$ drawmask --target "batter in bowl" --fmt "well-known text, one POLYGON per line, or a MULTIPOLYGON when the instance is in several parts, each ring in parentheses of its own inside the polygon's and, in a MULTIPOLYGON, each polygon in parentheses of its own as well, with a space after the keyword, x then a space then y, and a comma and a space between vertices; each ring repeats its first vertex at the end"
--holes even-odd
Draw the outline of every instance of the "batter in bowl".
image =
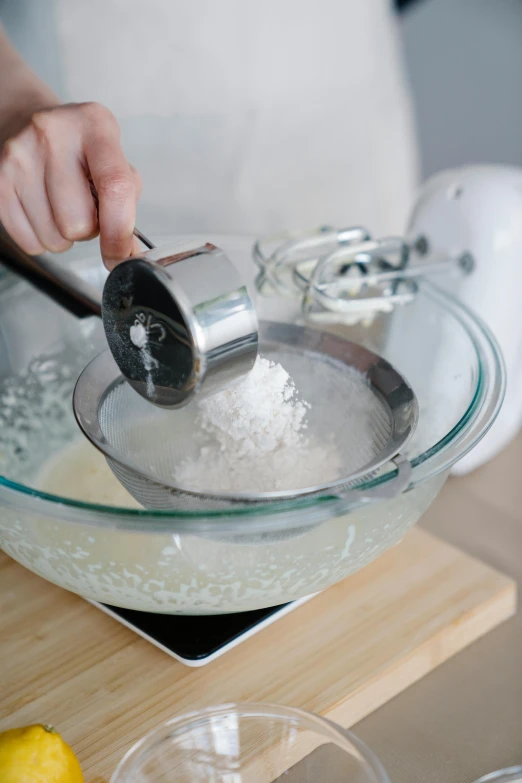
POLYGON ((37 487, 47 493, 90 503, 128 508, 141 508, 137 501, 130 495, 118 481, 110 469, 103 455, 85 439, 80 436, 44 464, 36 480, 37 487))

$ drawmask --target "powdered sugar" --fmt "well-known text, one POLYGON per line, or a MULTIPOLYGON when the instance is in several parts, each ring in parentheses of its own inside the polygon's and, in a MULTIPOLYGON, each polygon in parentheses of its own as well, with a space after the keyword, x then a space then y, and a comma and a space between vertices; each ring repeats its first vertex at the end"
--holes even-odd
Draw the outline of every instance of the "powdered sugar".
POLYGON ((137 318, 134 323, 130 328, 130 338, 132 343, 140 350, 140 354, 146 374, 146 384, 147 394, 150 399, 153 399, 155 395, 155 388, 152 376, 152 369, 158 364, 151 354, 148 345, 148 332, 146 326, 137 318))
POLYGON ((300 398, 288 373, 281 365, 259 356, 253 369, 241 383, 199 402, 198 426, 207 439, 197 457, 184 460, 176 469, 174 477, 181 486, 201 491, 238 492, 246 491, 265 492, 312 486, 332 478, 337 467, 337 455, 320 444, 310 441, 306 436, 306 415, 310 405, 300 398))
POLYGON ((147 336, 147 332, 144 326, 140 321, 136 320, 136 321, 130 328, 130 338, 133 344, 137 347, 141 349, 145 348, 148 341, 147 336))
POLYGON ((300 441, 300 432, 305 426, 304 421, 308 404, 297 398, 294 384, 282 366, 259 356, 253 369, 241 383, 214 395, 199 404, 200 414, 199 420, 202 430, 217 438, 221 452, 233 452, 235 458, 272 452, 282 447, 297 446, 300 441))

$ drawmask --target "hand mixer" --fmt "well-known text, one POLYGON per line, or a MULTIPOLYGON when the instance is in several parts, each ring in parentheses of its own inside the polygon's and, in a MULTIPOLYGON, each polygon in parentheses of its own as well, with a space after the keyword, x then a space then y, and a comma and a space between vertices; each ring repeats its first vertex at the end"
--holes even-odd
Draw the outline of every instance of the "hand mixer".
POLYGON ((8 265, 78 316, 102 315, 109 348, 93 360, 80 375, 72 400, 78 422, 85 435, 103 452, 116 477, 145 508, 193 511, 228 509, 316 496, 343 500, 345 509, 364 502, 392 497, 407 488, 412 466, 401 452, 416 429, 418 414, 417 398, 406 380, 381 357, 344 339, 312 329, 277 323, 259 323, 246 287, 225 254, 212 244, 179 243, 149 250, 119 264, 108 276, 102 297, 54 258, 26 256, 4 233, 0 247, 0 256, 8 265), (306 486, 290 486, 270 492, 209 493, 177 485, 172 468, 193 448, 197 426, 197 399, 240 380, 254 365, 258 350, 269 358, 283 364, 310 405, 309 433, 338 450, 339 459, 331 480, 306 486), (379 482, 380 472, 388 467, 388 481, 379 482), (357 489, 364 481, 373 485, 357 489))
MULTIPOLYGON (((474 165, 439 172, 429 179, 419 192, 404 236, 374 239, 366 229, 357 226, 348 229, 327 227, 304 233, 264 238, 255 244, 254 258, 259 268, 256 287, 264 294, 294 298, 300 301, 303 321, 316 324, 340 323, 367 325, 384 314, 415 300, 419 286, 432 285, 431 278, 481 317, 499 342, 505 362, 508 381, 505 402, 494 425, 479 444, 455 466, 454 472, 461 474, 480 466, 504 448, 519 430, 522 423, 522 398, 519 391, 522 380, 522 313, 519 294, 522 283, 522 168, 499 165, 474 165)), ((430 328, 426 322, 426 337, 430 328)))

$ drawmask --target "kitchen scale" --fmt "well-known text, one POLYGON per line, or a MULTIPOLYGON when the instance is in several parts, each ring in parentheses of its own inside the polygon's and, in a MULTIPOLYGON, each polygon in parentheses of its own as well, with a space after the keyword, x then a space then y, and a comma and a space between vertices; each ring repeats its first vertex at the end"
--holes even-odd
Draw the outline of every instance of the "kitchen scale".
POLYGON ((213 661, 270 625, 279 619, 284 617, 314 597, 313 595, 283 605, 241 613, 205 616, 171 615, 151 613, 121 608, 90 601, 96 607, 186 666, 200 667, 213 661))

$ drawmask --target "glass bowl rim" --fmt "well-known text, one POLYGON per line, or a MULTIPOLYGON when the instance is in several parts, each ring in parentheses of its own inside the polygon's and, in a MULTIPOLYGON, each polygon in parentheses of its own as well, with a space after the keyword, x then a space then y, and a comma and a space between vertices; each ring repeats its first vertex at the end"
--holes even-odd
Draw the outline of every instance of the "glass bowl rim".
POLYGON ((332 738, 336 737, 344 743, 349 743, 358 752, 365 767, 371 771, 377 783, 391 783, 387 773, 378 757, 365 743, 349 730, 345 729, 338 724, 320 715, 300 708, 261 702, 231 702, 191 711, 164 721, 146 733, 131 746, 119 762, 108 783, 124 783, 122 775, 132 771, 132 767, 139 759, 141 754, 171 730, 181 733, 192 726, 214 717, 226 716, 233 712, 242 717, 273 718, 285 720, 296 719, 317 724, 325 734, 330 734, 332 738))
MULTIPOLYGON (((243 508, 211 511, 186 511, 135 509, 84 502, 44 492, 12 480, 0 475, 0 504, 18 510, 23 508, 37 514, 51 516, 96 527, 113 527, 139 532, 236 532, 239 523, 246 532, 262 532, 302 525, 303 514, 323 516, 328 508, 336 515, 346 513, 345 505, 335 497, 325 496, 259 504, 248 509, 243 508)), ((465 412, 449 432, 435 444, 412 460, 412 481, 408 489, 412 489, 429 479, 447 471, 481 439, 490 427, 498 414, 505 394, 506 374, 503 358, 495 337, 481 319, 455 297, 427 279, 419 285, 419 291, 451 314, 466 333, 475 351, 478 373, 475 391, 465 412)), ((384 484, 395 477, 397 471, 393 469, 376 479, 360 484, 357 489, 370 489, 384 484)))

